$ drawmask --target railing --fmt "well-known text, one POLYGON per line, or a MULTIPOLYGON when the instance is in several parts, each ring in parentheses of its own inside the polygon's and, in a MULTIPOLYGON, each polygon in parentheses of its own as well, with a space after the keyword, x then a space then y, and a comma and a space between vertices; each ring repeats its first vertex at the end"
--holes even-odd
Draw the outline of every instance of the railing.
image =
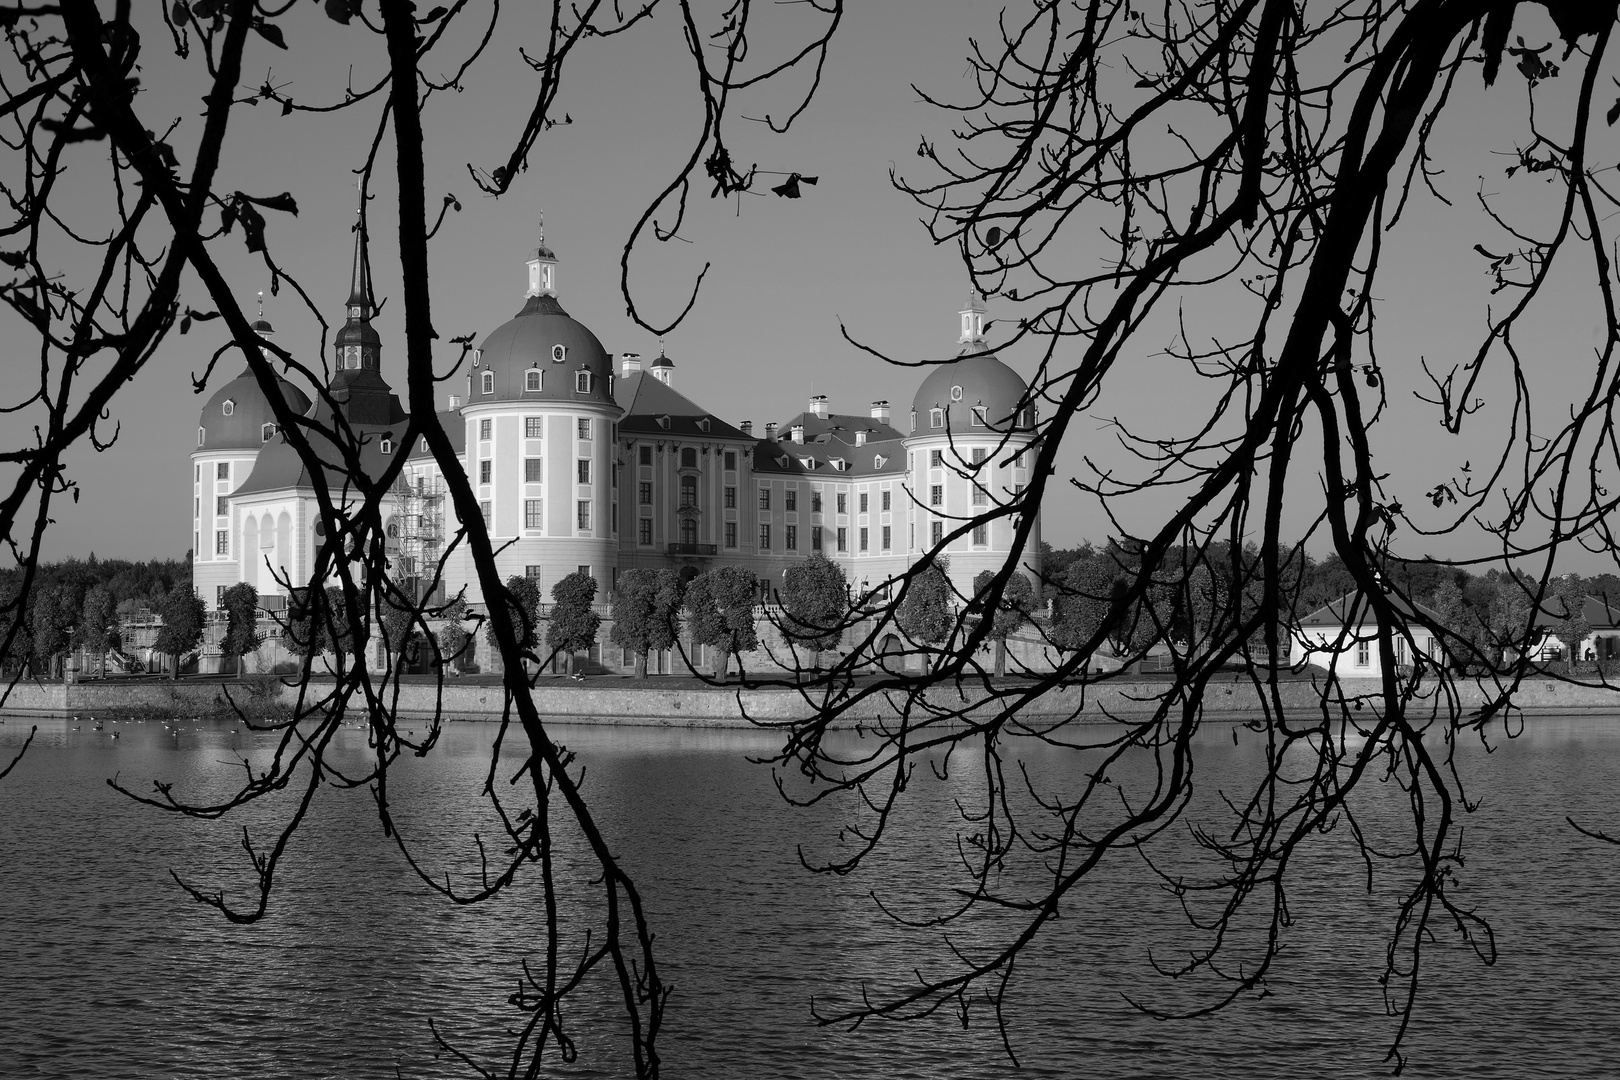
POLYGON ((670 555, 692 555, 713 556, 718 554, 718 544, 688 543, 669 543, 666 547, 666 553, 670 555))

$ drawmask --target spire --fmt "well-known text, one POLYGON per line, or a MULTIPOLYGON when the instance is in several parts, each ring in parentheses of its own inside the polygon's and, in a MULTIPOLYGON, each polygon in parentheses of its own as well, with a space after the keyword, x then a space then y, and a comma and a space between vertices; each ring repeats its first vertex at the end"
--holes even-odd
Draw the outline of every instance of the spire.
POLYGON ((351 291, 347 303, 350 318, 369 318, 373 304, 369 278, 364 217, 364 194, 362 181, 359 197, 360 201, 354 226, 355 240, 353 265, 351 279, 351 291), (363 312, 354 309, 363 308, 363 312))
POLYGON ((273 329, 270 323, 264 317, 264 292, 260 290, 257 294, 258 308, 257 317, 250 327, 263 339, 268 339, 273 333, 273 329))
POLYGON ((982 296, 975 290, 971 290, 967 306, 959 311, 960 323, 959 343, 965 346, 964 351, 982 351, 987 345, 985 334, 985 316, 987 311, 982 296))
POLYGON ((546 245, 544 233, 544 216, 542 211, 539 216, 538 233, 538 245, 534 253, 527 262, 528 272, 528 287, 525 294, 527 298, 545 296, 556 297, 556 282, 557 256, 546 245))
POLYGON ((377 371, 379 367, 380 339, 370 322, 374 309, 369 274, 365 224, 363 179, 360 186, 356 222, 354 226, 355 241, 350 294, 346 302, 346 322, 335 336, 337 372, 363 370, 377 371))

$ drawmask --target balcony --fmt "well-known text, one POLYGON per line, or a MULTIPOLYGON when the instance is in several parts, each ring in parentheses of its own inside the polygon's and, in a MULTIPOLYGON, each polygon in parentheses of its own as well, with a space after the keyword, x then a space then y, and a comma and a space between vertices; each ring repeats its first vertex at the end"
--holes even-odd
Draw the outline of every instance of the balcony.
POLYGON ((714 556, 718 554, 718 544, 713 544, 680 542, 666 544, 666 554, 674 556, 714 556))

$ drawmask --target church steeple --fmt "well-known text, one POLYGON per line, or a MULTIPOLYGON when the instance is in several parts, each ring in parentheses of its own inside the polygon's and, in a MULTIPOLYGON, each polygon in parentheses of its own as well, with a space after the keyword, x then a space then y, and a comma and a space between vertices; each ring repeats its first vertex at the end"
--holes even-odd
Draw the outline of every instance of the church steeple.
POLYGON ((547 247, 544 236, 544 220, 542 211, 540 217, 538 247, 528 261, 528 284, 525 297, 556 296, 557 256, 547 247))
POLYGON ((380 339, 370 322, 375 307, 370 286, 366 231, 364 225, 363 187, 354 227, 355 239, 350 293, 346 303, 346 323, 335 336, 337 371, 374 370, 379 369, 380 339))
POLYGON ((975 290, 971 292, 967 306, 959 311, 960 323, 959 343, 964 346, 963 352, 982 352, 987 346, 985 334, 985 317, 987 310, 980 294, 975 290))

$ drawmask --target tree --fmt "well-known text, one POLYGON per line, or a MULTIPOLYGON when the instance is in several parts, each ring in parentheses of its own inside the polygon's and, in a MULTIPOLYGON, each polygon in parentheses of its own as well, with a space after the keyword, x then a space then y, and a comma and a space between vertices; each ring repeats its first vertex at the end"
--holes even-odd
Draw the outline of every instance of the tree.
POLYGON ((990 635, 995 644, 994 674, 999 677, 1005 675, 1006 639, 1029 622, 1034 600, 1034 592, 1029 580, 1023 573, 1015 573, 1009 578, 993 611, 985 613, 982 608, 989 603, 989 596, 996 577, 995 571, 985 570, 976 575, 974 581, 975 603, 980 605, 981 618, 987 615, 992 621, 990 635))
POLYGON ((820 551, 814 551, 810 557, 788 568, 778 593, 782 608, 781 629, 788 642, 801 645, 812 651, 811 668, 818 666, 820 652, 835 648, 841 643, 850 614, 849 584, 844 569, 820 551))
MULTIPOLYGON (((519 640, 520 648, 526 653, 531 653, 539 646, 539 612, 541 597, 539 587, 535 580, 525 575, 512 575, 505 583, 504 597, 514 626, 520 627, 519 640)), ((486 636, 492 648, 499 646, 491 623, 486 628, 486 636)))
POLYGON ((31 622, 31 641, 36 659, 44 669, 47 678, 62 678, 61 657, 72 647, 74 627, 79 617, 82 600, 80 592, 68 582, 58 582, 40 592, 30 610, 31 622))
POLYGON ((226 612, 227 620, 222 647, 222 654, 235 663, 238 678, 244 673, 243 658, 258 649, 262 641, 257 628, 259 599, 257 589, 248 583, 239 583, 225 590, 221 599, 221 605, 226 612))
POLYGON ((936 646, 946 641, 956 629, 956 615, 952 608, 956 593, 949 579, 949 557, 939 556, 922 567, 903 588, 896 616, 896 623, 912 641, 927 646, 936 646))
POLYGON ((722 681, 728 677, 730 658, 737 657, 741 668, 741 654, 758 649, 759 643, 756 623, 757 583, 751 571, 742 566, 721 566, 700 575, 688 583, 684 597, 690 635, 694 642, 719 649, 720 657, 713 676, 722 681))
POLYGON ((154 643, 154 650, 172 658, 171 678, 177 678, 184 655, 197 649, 202 642, 206 618, 206 608, 201 598, 188 586, 179 586, 169 592, 162 601, 159 611, 163 624, 154 643))
POLYGON ((1115 616, 1117 569, 1110 566, 1107 555, 1094 555, 1090 558, 1076 559, 1069 564, 1061 581, 1056 583, 1052 605, 1053 609, 1051 635, 1054 644, 1067 651, 1089 651, 1094 641, 1107 641, 1109 636, 1097 637, 1115 616))
POLYGON ((441 663, 452 663, 457 671, 466 672, 475 665, 476 637, 465 630, 461 624, 467 619, 469 607, 464 597, 458 596, 441 611, 442 624, 436 635, 441 663))
POLYGON ((554 654, 561 653, 566 657, 568 674, 573 674, 576 653, 588 650, 596 641, 601 619, 593 608, 598 585, 593 577, 581 570, 562 577, 552 588, 553 604, 547 630, 547 645, 554 654))
POLYGON ((1579 578, 1572 576, 1557 580, 1548 594, 1543 608, 1551 617, 1550 630, 1563 645, 1566 660, 1572 665, 1583 660, 1581 649, 1584 642, 1592 633, 1591 623, 1585 616, 1585 591, 1579 578))
POLYGON ((121 644, 114 596, 104 585, 96 584, 86 590, 74 631, 75 643, 85 648, 89 655, 95 657, 95 673, 101 676, 106 675, 106 651, 121 644))
POLYGON ((684 589, 679 572, 673 569, 631 568, 620 573, 613 599, 614 624, 609 637, 616 644, 635 654, 635 678, 646 679, 648 652, 672 648, 679 636, 684 589))

